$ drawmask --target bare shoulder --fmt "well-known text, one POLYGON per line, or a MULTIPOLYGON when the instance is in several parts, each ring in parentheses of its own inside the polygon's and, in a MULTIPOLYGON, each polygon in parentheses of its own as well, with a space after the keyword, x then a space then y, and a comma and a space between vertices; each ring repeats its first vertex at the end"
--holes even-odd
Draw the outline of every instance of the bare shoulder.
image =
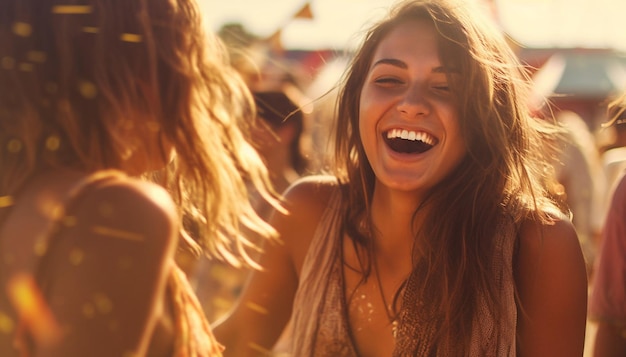
POLYGON ((270 222, 278 231, 281 239, 285 244, 285 248, 291 257, 297 271, 299 271, 311 241, 333 194, 340 188, 337 179, 332 176, 319 176, 311 176, 302 178, 292 184, 284 193, 284 207, 288 210, 285 214, 277 212, 271 217, 270 222))
POLYGON ((585 334, 587 295, 587 278, 585 265, 580 244, 572 224, 567 218, 553 213, 551 222, 544 222, 528 219, 521 225, 518 238, 520 243, 515 266, 517 288, 519 295, 521 316, 518 321, 518 350, 520 356, 567 356, 582 355, 585 334))
POLYGON ((153 244, 162 244, 169 245, 171 238, 178 229, 178 220, 175 205, 165 189, 155 184, 127 177, 121 177, 107 180, 90 189, 77 201, 72 213, 77 216, 77 222, 91 224, 92 232, 102 235, 108 234, 113 235, 118 234, 119 238, 138 239, 146 240, 153 244))
POLYGON ((518 268, 532 268, 542 261, 557 259, 557 261, 551 262, 547 268, 564 264, 572 264, 576 265, 582 257, 581 249, 577 234, 571 221, 566 217, 558 213, 551 213, 551 222, 542 222, 531 219, 527 219, 521 224, 519 235, 519 248, 518 257, 520 265, 518 268))
POLYGON ((303 177, 292 184, 284 193, 285 203, 290 206, 303 205, 317 207, 325 207, 329 200, 332 193, 338 189, 338 182, 336 178, 332 176, 320 175, 315 175, 313 176, 303 177))

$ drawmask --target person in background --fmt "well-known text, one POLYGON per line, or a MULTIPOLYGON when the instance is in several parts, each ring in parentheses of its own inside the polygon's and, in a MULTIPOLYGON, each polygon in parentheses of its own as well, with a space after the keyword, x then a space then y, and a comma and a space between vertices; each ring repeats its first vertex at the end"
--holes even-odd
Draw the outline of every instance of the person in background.
POLYGON ((593 135, 584 121, 578 114, 570 111, 560 111, 555 114, 557 122, 564 127, 565 133, 555 139, 560 150, 554 161, 555 174, 560 186, 558 191, 562 192, 567 206, 571 210, 573 223, 583 250, 589 278, 591 277, 603 218, 602 214, 606 189, 606 179, 601 163, 600 154, 593 135))
MULTIPOLYGON (((281 90, 275 91, 253 92, 258 118, 253 124, 252 132, 253 146, 257 149, 268 170, 272 186, 276 192, 282 192, 294 181, 307 172, 307 160, 301 149, 301 140, 303 133, 303 114, 298 106, 281 90)), ((207 259, 201 259, 195 266, 192 279, 196 286, 195 291, 210 322, 214 321, 223 316, 232 306, 239 296, 246 279, 250 273, 250 269, 236 268, 225 262, 207 259)), ((259 193, 250 190, 250 199, 256 211, 262 218, 267 219, 272 207, 259 193)), ((251 240, 255 239, 250 235, 251 240)))
POLYGON ((269 245, 262 259, 263 271, 255 272, 233 311, 215 324, 215 334, 225 345, 225 356, 252 356, 269 351, 289 320, 292 356, 581 356, 583 352, 586 320, 587 282, 584 258, 572 223, 553 197, 547 136, 562 133, 557 126, 530 116, 527 104, 528 77, 500 33, 469 1, 409 0, 398 3, 386 18, 369 29, 341 84, 334 129, 337 165, 334 175, 309 176, 293 183, 284 195, 288 215, 276 211, 269 220, 279 233, 284 244, 269 245))
MULTIPOLYGON (((282 91, 257 91, 253 93, 259 118, 253 131, 254 145, 267 166, 273 186, 277 192, 283 192, 296 180, 307 173, 307 159, 302 150, 301 140, 303 133, 303 114, 300 108, 282 91)), ((263 218, 268 216, 271 206, 265 204, 257 206, 257 210, 263 218)))
MULTIPOLYGON (((600 243, 589 306, 589 318, 598 324, 594 342, 593 357, 614 357, 626 355, 626 178, 623 171, 616 179, 612 193, 612 199, 607 214, 600 243)), ((621 97, 616 99, 609 104, 609 120, 608 125, 623 125, 622 121, 626 116, 626 92, 621 97)))
POLYGON ((49 0, 0 0, 0 237, 0 356, 221 356, 222 346, 216 341, 192 291, 174 256, 177 250, 202 251, 240 265, 254 265, 247 251, 249 243, 243 234, 244 229, 270 239, 276 233, 255 212, 248 198, 248 184, 278 206, 271 192, 266 169, 239 124, 255 119, 255 107, 250 91, 229 63, 222 45, 215 36, 207 35, 195 0, 86 0, 82 2, 49 0))

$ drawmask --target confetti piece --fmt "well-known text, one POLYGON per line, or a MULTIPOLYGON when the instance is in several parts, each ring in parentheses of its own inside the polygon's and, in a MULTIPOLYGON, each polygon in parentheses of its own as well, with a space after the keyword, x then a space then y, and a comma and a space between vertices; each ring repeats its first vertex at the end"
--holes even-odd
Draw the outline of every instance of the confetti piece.
POLYGON ((31 275, 23 274, 14 275, 8 282, 7 287, 8 296, 16 310, 20 320, 23 322, 35 341, 44 345, 52 344, 60 339, 61 331, 56 321, 44 299, 34 279, 31 275))
POLYGON ((7 144, 7 148, 8 152, 13 153, 17 153, 21 151, 23 146, 22 145, 21 141, 17 139, 11 139, 7 144))
POLYGON ((96 27, 83 27, 83 32, 88 33, 95 34, 99 33, 99 29, 96 27))
POLYGON ((43 63, 46 61, 47 57, 46 53, 41 51, 29 51, 26 56, 29 61, 37 63, 43 63))
POLYGON ((252 310, 258 312, 262 314, 268 314, 268 310, 265 308, 255 303, 249 302, 245 304, 247 305, 246 306, 252 310))
POLYGON ((64 226, 68 227, 72 227, 76 225, 77 224, 77 220, 75 216, 66 216, 62 218, 61 222, 64 226))
POLYGON ((272 352, 270 350, 266 349, 259 345, 251 342, 248 346, 253 350, 263 354, 267 356, 271 356, 272 354, 272 352))
POLYGON ((59 137, 55 135, 51 135, 46 139, 45 146, 47 150, 52 151, 57 151, 60 147, 60 139, 59 137))
POLYGON ((109 297, 103 294, 95 294, 94 297, 94 301, 97 311, 101 314, 109 314, 112 312, 113 308, 113 304, 109 297))
POLYGON ((44 256, 47 251, 48 246, 47 241, 45 238, 39 238, 35 243, 33 249, 35 255, 40 256, 44 256))
POLYGON ((92 99, 96 97, 98 93, 97 87, 91 82, 87 81, 81 81, 78 86, 79 90, 79 91, 84 98, 88 99, 92 99))
POLYGON ((58 92, 58 86, 56 83, 50 82, 48 83, 46 83, 45 88, 46 92, 50 94, 54 94, 58 92))
POLYGON ((23 22, 15 22, 12 27, 13 32, 17 35, 23 37, 29 37, 32 33, 32 27, 30 24, 23 22))
POLYGON ((85 303, 82 307, 82 312, 83 316, 90 319, 94 317, 95 315, 95 309, 92 304, 88 303, 85 303))
POLYGON ((98 234, 121 239, 135 241, 143 241, 143 237, 141 235, 134 233, 110 228, 101 226, 96 226, 92 228, 92 231, 98 234))
POLYGON ((0 312, 0 333, 2 333, 9 334, 13 332, 15 325, 14 321, 5 313, 4 312, 0 312))
POLYGON ((92 13, 93 10, 92 6, 65 5, 57 5, 52 7, 52 13, 57 14, 88 14, 92 13))
POLYGON ((11 196, 0 196, 0 208, 9 207, 13 205, 14 203, 13 197, 11 196))
POLYGON ((35 69, 34 68, 33 64, 23 62, 25 63, 20 63, 18 67, 19 70, 25 72, 31 72, 35 69))
POLYGON ((117 265, 120 270, 127 270, 131 268, 132 266, 132 259, 128 257, 123 257, 119 259, 117 265))
POLYGON ((7 70, 11 70, 15 68, 15 59, 11 57, 5 56, 0 61, 0 67, 1 65, 3 69, 7 70))
POLYGON ((71 264, 75 266, 77 266, 81 264, 84 258, 84 253, 82 250, 75 248, 70 251, 70 254, 69 259, 71 264))
POLYGON ((103 203, 98 206, 98 210, 101 216, 104 217, 111 217, 114 211, 114 210, 113 206, 109 203, 105 203, 107 202, 103 203))
POLYGON ((142 41, 142 36, 138 34, 127 33, 123 33, 120 37, 120 40, 126 42, 134 43, 138 43, 142 41))

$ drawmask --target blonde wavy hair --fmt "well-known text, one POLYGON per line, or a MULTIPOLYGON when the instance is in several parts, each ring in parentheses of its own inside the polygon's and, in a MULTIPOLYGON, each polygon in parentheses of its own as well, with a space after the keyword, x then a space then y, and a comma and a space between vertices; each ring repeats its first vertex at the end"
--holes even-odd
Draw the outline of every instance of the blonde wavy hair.
POLYGON ((0 197, 16 195, 25 181, 38 172, 55 167, 72 167, 91 172, 106 169, 120 169, 133 147, 121 134, 125 127, 153 131, 174 147, 176 156, 164 170, 143 175, 167 187, 180 209, 180 217, 196 240, 187 242, 196 250, 203 249, 236 265, 255 265, 247 250, 257 247, 241 232, 249 230, 264 237, 274 237, 274 230, 257 216, 248 199, 248 184, 252 186, 276 206, 265 168, 249 141, 246 124, 255 118, 254 102, 245 84, 228 63, 227 53, 216 36, 207 34, 195 0, 2 0, 0 16, 0 161, 0 197))

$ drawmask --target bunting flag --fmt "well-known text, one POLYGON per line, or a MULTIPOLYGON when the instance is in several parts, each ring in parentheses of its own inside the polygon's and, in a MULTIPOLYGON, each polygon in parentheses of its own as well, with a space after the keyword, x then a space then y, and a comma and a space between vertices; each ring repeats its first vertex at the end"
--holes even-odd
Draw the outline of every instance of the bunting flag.
POLYGON ((292 17, 295 19, 297 18, 302 19, 313 19, 313 14, 311 8, 310 2, 306 2, 304 6, 292 17))
POLYGON ((301 8, 291 17, 288 20, 284 25, 280 26, 277 30, 264 40, 270 47, 273 51, 280 52, 284 51, 281 39, 283 29, 294 19, 314 19, 313 13, 311 9, 311 5, 310 1, 307 1, 302 8, 301 8))
POLYGON ((282 33, 282 28, 277 29, 272 35, 265 39, 265 41, 273 51, 280 52, 284 50, 282 43, 281 37, 282 33))

